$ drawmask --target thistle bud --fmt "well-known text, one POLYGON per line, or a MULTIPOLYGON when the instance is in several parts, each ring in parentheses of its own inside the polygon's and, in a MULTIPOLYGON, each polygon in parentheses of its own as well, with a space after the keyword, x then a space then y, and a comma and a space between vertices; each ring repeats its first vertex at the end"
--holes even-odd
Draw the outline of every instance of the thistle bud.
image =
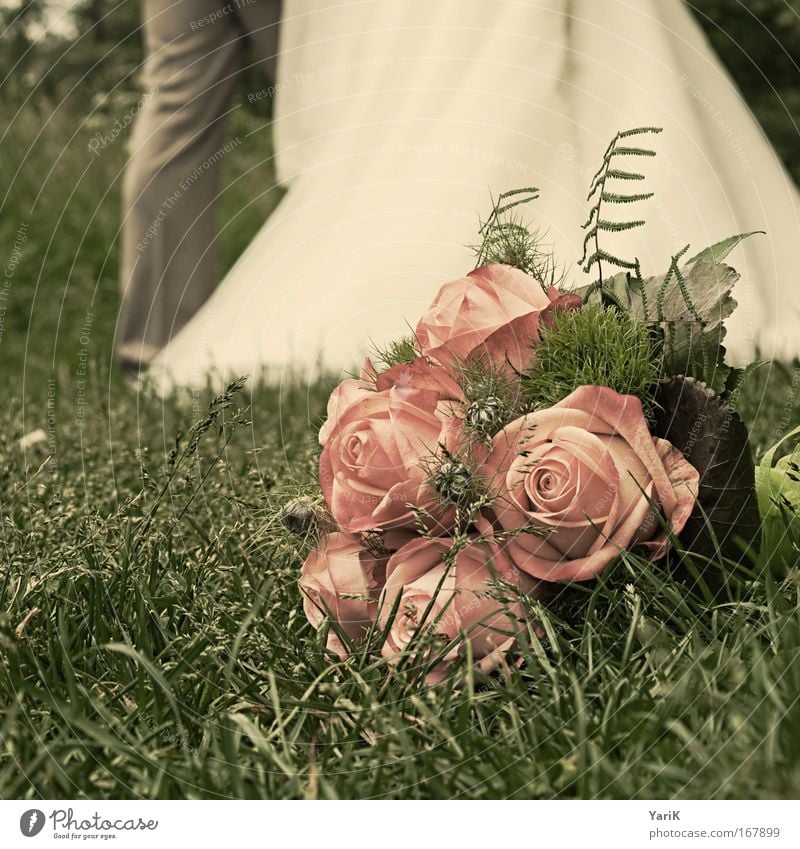
POLYGON ((298 536, 306 536, 313 528, 318 518, 316 505, 311 497, 303 496, 290 500, 282 509, 279 515, 281 523, 291 533, 298 536))
POLYGON ((488 396, 482 399, 473 401, 466 410, 465 419, 468 426, 482 432, 490 432, 501 424, 502 410, 502 401, 495 396, 488 396))
POLYGON ((433 480, 434 487, 438 494, 450 501, 460 502, 471 492, 472 476, 466 465, 458 459, 451 457, 447 457, 442 462, 433 480))

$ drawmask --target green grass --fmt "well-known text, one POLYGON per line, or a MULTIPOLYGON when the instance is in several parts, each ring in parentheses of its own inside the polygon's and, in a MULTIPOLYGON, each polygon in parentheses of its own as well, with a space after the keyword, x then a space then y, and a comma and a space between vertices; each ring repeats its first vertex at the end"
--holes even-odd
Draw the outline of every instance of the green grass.
MULTIPOLYGON (((69 141, 75 128, 67 110, 59 110, 18 174, 16 168, 50 111, 44 105, 26 108, 0 151, 3 192, 14 177, 0 227, 7 253, 21 221, 29 221, 28 238, 15 271, 2 341, 6 393, 0 414, 0 797, 193 798, 240 797, 513 797, 517 798, 796 797, 800 790, 800 576, 758 576, 716 602, 692 592, 661 567, 644 568, 633 558, 618 564, 593 585, 562 589, 544 616, 546 635, 521 647, 522 665, 505 677, 474 674, 429 691, 367 651, 345 663, 332 662, 302 614, 296 583, 300 560, 289 542, 268 532, 280 491, 314 475, 313 425, 324 411, 327 385, 256 387, 208 410, 208 393, 164 401, 131 393, 108 365, 117 301, 115 281, 118 171, 125 155, 121 143, 87 167, 84 137, 69 141), (45 441, 22 451, 19 438, 43 428, 45 441), (87 311, 94 315, 87 345, 80 341, 87 311), (88 364, 84 387, 79 382, 84 347, 88 364)), ((794 367, 773 365, 749 379, 739 402, 760 451, 799 421, 794 367)), ((226 262, 245 244, 275 196, 252 197, 253 177, 237 179, 263 157, 263 132, 230 161, 224 216, 246 207, 242 222, 227 230, 226 262)), ((259 169, 262 186, 271 186, 268 169, 259 169)))

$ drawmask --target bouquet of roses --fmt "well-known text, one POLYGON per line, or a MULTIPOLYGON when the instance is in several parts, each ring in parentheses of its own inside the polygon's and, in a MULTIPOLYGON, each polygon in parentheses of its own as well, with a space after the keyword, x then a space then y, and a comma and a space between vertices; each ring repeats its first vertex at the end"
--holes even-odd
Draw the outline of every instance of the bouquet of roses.
MULTIPOLYGON (((366 641, 394 663, 411 655, 425 666, 429 682, 439 679, 461 655, 489 669, 501 660, 531 623, 531 599, 541 602, 555 582, 591 580, 621 556, 638 564, 690 554, 706 564, 736 560, 758 535, 759 522, 747 434, 731 403, 743 374, 724 364, 723 321, 736 305, 729 294, 738 275, 722 261, 743 236, 736 236, 685 261, 686 249, 674 257, 666 274, 644 278, 637 260, 616 256, 600 245, 601 237, 644 224, 611 216, 604 210, 647 199, 648 193, 617 190, 644 177, 618 164, 653 152, 631 145, 628 138, 659 131, 648 127, 616 135, 591 186, 583 265, 597 280, 579 291, 569 291, 552 258, 516 216, 516 208, 537 196, 534 189, 502 194, 482 228, 476 269, 443 285, 411 335, 365 361, 359 376, 342 381, 332 392, 320 434, 319 483, 322 496, 314 545, 299 576, 305 614, 314 628, 327 627, 327 648, 343 658, 366 641)), ((297 524, 303 506, 294 501, 284 509, 284 520, 297 524)))

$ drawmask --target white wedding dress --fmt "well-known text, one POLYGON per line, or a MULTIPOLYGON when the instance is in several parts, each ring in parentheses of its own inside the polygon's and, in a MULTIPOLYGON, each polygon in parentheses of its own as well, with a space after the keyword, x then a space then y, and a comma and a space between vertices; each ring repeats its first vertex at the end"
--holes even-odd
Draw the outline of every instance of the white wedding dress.
POLYGON ((444 281, 464 275, 475 263, 468 246, 477 240, 478 215, 489 212, 492 194, 523 186, 538 186, 542 196, 525 212, 532 225, 543 228, 576 285, 585 282, 578 267, 588 184, 616 130, 649 124, 665 128, 661 135, 645 137, 659 152, 655 159, 639 160, 655 197, 640 206, 647 228, 610 237, 609 248, 640 259, 644 274, 665 272, 670 256, 689 241, 694 251, 734 233, 766 229, 735 249, 728 261, 742 273, 734 293, 740 306, 728 324, 733 359, 747 359, 758 343, 767 354, 796 354, 800 348, 798 279, 799 193, 681 0, 285 0, 274 127, 278 178, 289 192, 210 300, 153 363, 151 374, 162 386, 195 385, 243 374, 279 379, 288 373, 310 379, 321 369, 353 368, 372 345, 408 333, 444 281))

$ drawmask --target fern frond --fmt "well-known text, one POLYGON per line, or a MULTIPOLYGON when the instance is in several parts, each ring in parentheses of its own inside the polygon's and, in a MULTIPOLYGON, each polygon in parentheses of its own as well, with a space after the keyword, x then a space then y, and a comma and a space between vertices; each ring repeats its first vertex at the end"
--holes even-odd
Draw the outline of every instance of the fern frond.
POLYGON ((618 138, 626 138, 634 135, 651 134, 658 134, 662 132, 662 128, 654 126, 647 126, 643 127, 631 128, 630 129, 618 132, 618 138))
POLYGON ((492 203, 492 209, 486 220, 480 223, 479 232, 482 238, 480 244, 468 246, 475 252, 477 266, 496 263, 511 265, 531 275, 546 291, 551 285, 560 288, 566 279, 566 269, 555 260, 551 246, 544 243, 544 236, 540 231, 529 228, 515 212, 516 208, 539 198, 538 188, 527 187, 508 191, 501 194, 492 203))
POLYGON ((654 196, 653 192, 633 194, 627 194, 603 191, 601 194, 601 198, 604 202, 617 203, 629 203, 646 200, 654 196))
POLYGON ((645 175, 635 171, 612 167, 612 161, 618 157, 655 157, 655 151, 649 148, 633 145, 619 145, 620 140, 643 135, 661 133, 661 127, 638 127, 618 132, 610 142, 604 154, 601 166, 591 180, 587 202, 593 202, 583 229, 588 231, 584 240, 582 255, 578 263, 587 274, 597 265, 598 288, 603 291, 603 261, 622 269, 635 272, 637 280, 641 280, 638 259, 630 260, 619 257, 601 248, 599 237, 600 232, 618 232, 636 229, 644 225, 644 219, 639 219, 615 222, 603 217, 601 213, 602 204, 626 205, 648 200, 654 196, 653 192, 633 192, 615 191, 611 186, 615 180, 626 181, 642 181, 645 175), (589 256, 590 242, 593 242, 594 250, 589 256))
POLYGON ((645 224, 644 219, 625 222, 615 222, 604 219, 597 222, 593 228, 586 234, 584 241, 584 248, 586 243, 597 235, 597 231, 614 232, 618 232, 626 230, 634 229, 645 224))
POLYGON ((511 210, 517 207, 531 202, 539 198, 539 190, 535 187, 524 187, 503 192, 499 195, 497 201, 493 203, 492 211, 486 221, 482 223, 479 232, 482 236, 499 222, 500 217, 511 210))
POLYGON ((617 169, 609 169, 606 175, 610 178, 633 181, 639 181, 645 179, 644 175, 637 172, 628 171, 617 169))
POLYGON ((613 151, 609 154, 609 158, 616 156, 635 156, 654 157, 657 153, 651 149, 634 147, 615 147, 613 151))
POLYGON ((684 279, 680 271, 678 264, 681 259, 689 249, 689 243, 682 249, 672 256, 669 268, 663 282, 658 291, 656 300, 658 320, 662 322, 666 320, 664 312, 664 304, 666 295, 673 276, 675 276, 685 303, 687 307, 694 316, 698 315, 689 295, 684 279))
POLYGON ((630 261, 624 259, 616 256, 604 250, 601 249, 596 251, 589 257, 586 263, 588 268, 601 261, 605 261, 613 264, 620 268, 633 270, 638 269, 639 265, 638 260, 630 261))

